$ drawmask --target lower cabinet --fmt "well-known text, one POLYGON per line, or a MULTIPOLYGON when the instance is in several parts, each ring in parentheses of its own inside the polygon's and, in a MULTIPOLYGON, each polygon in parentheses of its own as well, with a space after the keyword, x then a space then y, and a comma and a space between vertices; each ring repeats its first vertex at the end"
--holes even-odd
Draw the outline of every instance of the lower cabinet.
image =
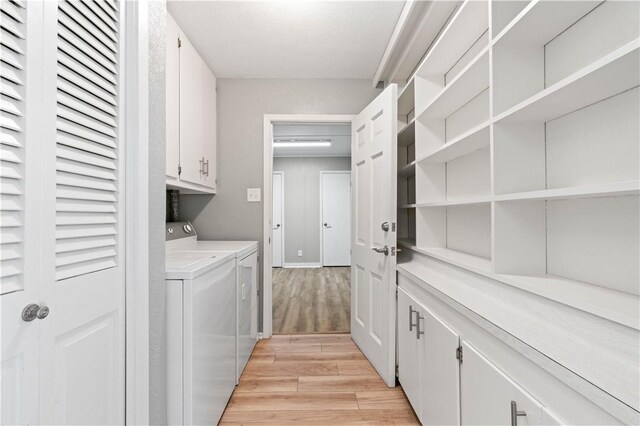
POLYGON ((542 425, 542 405, 501 371, 467 342, 462 342, 463 361, 460 367, 461 407, 461 425, 542 425))
POLYGON ((399 379, 405 392, 422 424, 429 425, 460 424, 459 377, 459 367, 456 355, 459 344, 459 337, 455 332, 436 317, 401 288, 398 292, 398 333, 399 379))
POLYGON ((435 315, 424 304, 399 286, 397 311, 398 319, 397 337, 398 347, 398 376, 403 389, 422 424, 427 425, 536 425, 562 424, 545 407, 482 354, 448 325, 435 315))

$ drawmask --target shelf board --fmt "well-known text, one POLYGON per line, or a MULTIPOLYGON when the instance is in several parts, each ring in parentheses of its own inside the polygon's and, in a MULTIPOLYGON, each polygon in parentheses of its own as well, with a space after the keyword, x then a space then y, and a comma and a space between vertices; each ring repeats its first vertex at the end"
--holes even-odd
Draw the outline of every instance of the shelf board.
POLYGON ((600 101, 640 85, 640 39, 636 39, 544 90, 500 114, 494 118, 494 122, 507 121, 529 121, 546 122, 600 101))
POLYGON ((451 68, 464 53, 488 28, 488 1, 466 0, 458 9, 428 53, 416 71, 416 75, 422 76, 431 75, 443 75, 451 68))
POLYGON ((419 112, 420 118, 443 119, 449 116, 469 101, 489 87, 489 47, 487 46, 477 55, 472 60, 450 83, 446 85, 424 110, 419 112))
POLYGON ((484 196, 482 197, 477 197, 465 199, 455 200, 450 200, 439 202, 420 203, 416 203, 416 207, 437 207, 456 206, 473 205, 489 203, 493 200, 491 196, 484 196))
POLYGON ((552 189, 499 195, 494 197, 495 201, 537 200, 553 200, 558 199, 589 198, 634 195, 640 195, 640 180, 628 181, 589 185, 576 187, 552 189))
POLYGON ((401 129, 398 133, 397 141, 399 146, 406 146, 411 144, 415 142, 415 119, 413 119, 405 126, 401 129))
POLYGON ((490 121, 475 127, 447 143, 435 151, 420 157, 416 162, 439 163, 443 163, 448 162, 488 146, 490 142, 490 121))
POLYGON ((398 176, 405 177, 413 175, 415 175, 415 170, 416 162, 414 161, 410 163, 409 163, 401 168, 398 169, 398 176))
POLYGON ((494 39, 494 44, 499 42, 510 45, 523 46, 542 46, 554 38, 600 4, 601 0, 593 1, 557 1, 534 0, 521 11, 494 39))
MULTIPOLYGON (((551 275, 533 276, 499 274, 492 272, 491 260, 453 250, 442 248, 423 248, 415 247, 409 247, 415 251, 456 266, 526 291, 624 325, 636 330, 640 330, 640 324, 638 320, 638 306, 640 298, 637 296, 579 281, 551 275)), ((418 278, 422 275, 420 270, 412 271, 411 265, 398 265, 418 278)))
POLYGON ((412 77, 404 87, 400 93, 398 97, 398 115, 403 116, 408 115, 411 111, 415 109, 415 81, 412 77))
POLYGON ((416 208, 416 204, 406 204, 404 205, 399 205, 398 208, 403 209, 412 209, 416 208))

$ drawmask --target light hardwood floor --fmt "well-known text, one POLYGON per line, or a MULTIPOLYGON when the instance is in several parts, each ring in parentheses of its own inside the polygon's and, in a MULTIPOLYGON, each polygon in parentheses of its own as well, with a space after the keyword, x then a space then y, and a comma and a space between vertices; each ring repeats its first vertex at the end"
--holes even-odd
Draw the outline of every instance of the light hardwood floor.
POLYGON ((299 269, 287 268, 274 268, 272 276, 273 299, 273 334, 314 333, 350 333, 350 267, 324 267, 299 269))
POLYGON ((246 424, 349 425, 356 424, 379 425, 419 425, 418 421, 400 386, 388 388, 348 335, 310 335, 281 335, 259 341, 221 420, 221 424, 246 424))

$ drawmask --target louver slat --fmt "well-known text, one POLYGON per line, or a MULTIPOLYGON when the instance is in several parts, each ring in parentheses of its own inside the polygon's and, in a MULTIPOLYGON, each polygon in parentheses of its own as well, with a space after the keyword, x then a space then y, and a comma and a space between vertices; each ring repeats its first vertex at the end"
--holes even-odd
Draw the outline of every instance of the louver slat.
POLYGON ((118 126, 118 73, 119 39, 116 2, 112 7, 100 1, 82 0, 60 1, 58 13, 58 56, 56 166, 56 280, 67 279, 117 266, 118 248, 118 126))
POLYGON ((24 99, 26 71, 25 45, 26 23, 26 11, 24 3, 1 0, 0 5, 2 19, 0 19, 0 61, 0 75, 2 79, 0 86, 0 126, 1 130, 0 145, 0 275, 1 279, 0 294, 21 290, 24 285, 24 248, 23 244, 24 228, 23 212, 24 208, 25 119, 24 114, 26 106, 24 99))

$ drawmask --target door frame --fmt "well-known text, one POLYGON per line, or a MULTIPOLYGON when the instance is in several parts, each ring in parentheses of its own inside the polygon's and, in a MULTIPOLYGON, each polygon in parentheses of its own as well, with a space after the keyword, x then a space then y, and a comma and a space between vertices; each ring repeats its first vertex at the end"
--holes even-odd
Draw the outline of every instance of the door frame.
POLYGON ((124 79, 123 86, 124 104, 123 125, 120 132, 124 142, 124 180, 125 192, 123 202, 125 222, 124 244, 125 350, 125 424, 149 424, 149 241, 149 132, 150 122, 149 99, 149 0, 140 0, 135 2, 123 2, 124 9, 123 37, 124 79))
POLYGON ((320 200, 319 205, 319 219, 320 217, 319 225, 320 257, 320 266, 324 267, 323 225, 323 175, 330 174, 348 174, 351 182, 351 170, 321 170, 319 173, 319 196, 320 200))
POLYGON ((269 338, 272 334, 272 259, 271 246, 272 210, 272 199, 273 147, 273 124, 296 123, 351 123, 355 115, 338 115, 334 114, 316 115, 292 114, 264 114, 263 119, 263 205, 263 225, 262 248, 263 254, 262 271, 263 295, 261 304, 263 320, 261 338, 269 338))
POLYGON ((273 171, 272 174, 277 174, 281 175, 281 195, 282 193, 281 202, 281 231, 282 235, 281 250, 281 268, 285 268, 285 179, 285 171, 273 171))

